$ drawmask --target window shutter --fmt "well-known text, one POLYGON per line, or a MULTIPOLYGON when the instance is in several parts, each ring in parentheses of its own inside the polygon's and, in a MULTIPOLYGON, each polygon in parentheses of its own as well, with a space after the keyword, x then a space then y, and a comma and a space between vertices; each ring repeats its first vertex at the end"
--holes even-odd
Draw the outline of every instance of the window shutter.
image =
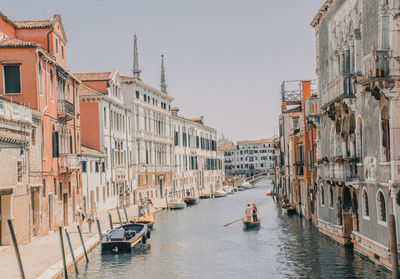
POLYGON ((59 134, 58 132, 54 132, 55 142, 54 149, 55 147, 54 153, 54 157, 57 158, 59 157, 59 138, 58 134, 59 134))

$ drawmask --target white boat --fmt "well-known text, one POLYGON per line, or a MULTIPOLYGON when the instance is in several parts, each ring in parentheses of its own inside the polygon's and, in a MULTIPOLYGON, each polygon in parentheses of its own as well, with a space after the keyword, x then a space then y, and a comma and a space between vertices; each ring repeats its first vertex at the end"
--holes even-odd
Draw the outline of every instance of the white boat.
POLYGON ((181 199, 172 199, 168 201, 168 207, 171 209, 181 209, 186 207, 186 203, 181 199))
POLYGON ((228 186, 224 186, 223 189, 227 194, 233 194, 235 192, 233 188, 234 187, 228 186))
POLYGON ((249 182, 246 181, 240 185, 247 189, 252 189, 253 187, 249 182))
POLYGON ((219 190, 214 193, 215 198, 224 197, 227 195, 227 194, 228 193, 223 190, 219 190))

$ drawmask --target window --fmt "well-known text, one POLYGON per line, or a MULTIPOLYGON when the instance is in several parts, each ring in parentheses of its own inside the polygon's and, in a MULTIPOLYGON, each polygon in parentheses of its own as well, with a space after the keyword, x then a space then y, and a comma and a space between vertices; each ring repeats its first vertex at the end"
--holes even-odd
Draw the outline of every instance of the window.
POLYGON ((20 66, 18 65, 12 65, 8 66, 4 66, 4 79, 5 93, 8 94, 14 94, 21 93, 20 72, 20 66))
POLYGON ((378 215, 378 220, 382 222, 386 222, 386 207, 384 195, 382 191, 378 191, 377 195, 378 215))
POLYGON ((390 161, 390 133, 389 118, 389 114, 387 108, 384 108, 382 111, 381 119, 382 131, 382 143, 384 155, 384 160, 386 161, 390 161))
POLYGON ((22 182, 22 176, 23 170, 22 161, 17 161, 17 180, 18 182, 22 182))
POLYGON ((334 207, 334 202, 333 187, 331 186, 329 186, 329 207, 332 208, 334 207))
POLYGON ((61 45, 61 51, 63 60, 64 58, 64 47, 65 46, 61 45))
POLYGON ((37 128, 33 127, 31 137, 32 138, 31 141, 32 146, 36 146, 36 129, 37 128))
POLYGON ((58 132, 53 130, 52 135, 52 152, 53 158, 58 158, 59 156, 59 141, 58 132))
POLYGON ((363 216, 365 217, 369 217, 369 208, 368 195, 366 189, 364 188, 362 192, 363 211, 363 216))
POLYGON ((58 53, 58 39, 56 39, 56 53, 58 53))
POLYGON ((103 116, 104 120, 104 127, 107 128, 107 108, 104 108, 103 116))
POLYGON ((57 195, 57 181, 55 177, 53 181, 54 189, 54 195, 57 195))
POLYGON ((87 169, 87 162, 86 161, 82 161, 81 163, 82 169, 82 173, 86 173, 87 169))
POLYGON ((51 101, 54 101, 54 78, 52 69, 50 69, 50 81, 51 97, 51 101))
POLYGON ((325 203, 324 188, 322 184, 321 183, 320 190, 320 201, 322 207, 323 205, 324 207, 325 203))
POLYGON ((140 94, 139 91, 136 91, 136 98, 139 99, 140 98, 140 94))
POLYGON ((38 64, 38 87, 39 95, 42 95, 42 67, 40 61, 38 64))

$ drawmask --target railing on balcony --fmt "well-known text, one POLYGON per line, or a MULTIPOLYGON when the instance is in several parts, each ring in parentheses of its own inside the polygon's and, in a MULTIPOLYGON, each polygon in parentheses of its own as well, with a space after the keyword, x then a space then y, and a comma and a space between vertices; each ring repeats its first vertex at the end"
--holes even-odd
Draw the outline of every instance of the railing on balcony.
POLYGON ((75 110, 75 105, 66 100, 58 100, 58 117, 64 119, 71 120, 74 116, 75 110))
POLYGON ((78 171, 80 168, 80 162, 77 155, 75 154, 60 154, 58 159, 58 163, 59 169, 61 173, 70 173, 68 172, 78 171))
POLYGON ((389 52, 385 50, 373 50, 370 54, 364 57, 362 62, 363 64, 363 77, 365 81, 369 79, 380 78, 389 76, 389 66, 390 61, 389 52))
POLYGON ((342 74, 339 76, 325 87, 325 88, 322 89, 321 100, 321 106, 326 106, 327 104, 340 97, 349 97, 354 96, 354 87, 351 79, 353 75, 354 74, 342 74))
POLYGON ((319 98, 313 97, 312 97, 305 100, 305 117, 317 116, 319 113, 319 98))

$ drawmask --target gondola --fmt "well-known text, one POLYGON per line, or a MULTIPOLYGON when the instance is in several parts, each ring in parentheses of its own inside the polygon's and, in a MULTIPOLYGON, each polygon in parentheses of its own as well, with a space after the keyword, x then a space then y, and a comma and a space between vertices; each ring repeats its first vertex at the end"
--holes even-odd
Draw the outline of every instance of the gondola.
POLYGON ((101 244, 102 246, 102 253, 107 252, 131 252, 136 247, 145 244, 148 238, 150 238, 150 231, 146 224, 132 223, 130 224, 126 224, 114 229, 109 230, 102 238, 101 244))
POLYGON ((148 228, 152 229, 155 222, 156 222, 157 218, 155 214, 147 214, 149 215, 144 215, 140 217, 138 217, 134 219, 134 223, 146 224, 148 228))
POLYGON ((257 221, 248 221, 244 219, 242 221, 244 229, 246 230, 259 228, 261 224, 261 219, 259 218, 258 217, 257 221))
POLYGON ((186 196, 188 197, 184 197, 183 200, 188 206, 191 205, 195 205, 197 203, 197 199, 196 198, 191 196, 186 196))

